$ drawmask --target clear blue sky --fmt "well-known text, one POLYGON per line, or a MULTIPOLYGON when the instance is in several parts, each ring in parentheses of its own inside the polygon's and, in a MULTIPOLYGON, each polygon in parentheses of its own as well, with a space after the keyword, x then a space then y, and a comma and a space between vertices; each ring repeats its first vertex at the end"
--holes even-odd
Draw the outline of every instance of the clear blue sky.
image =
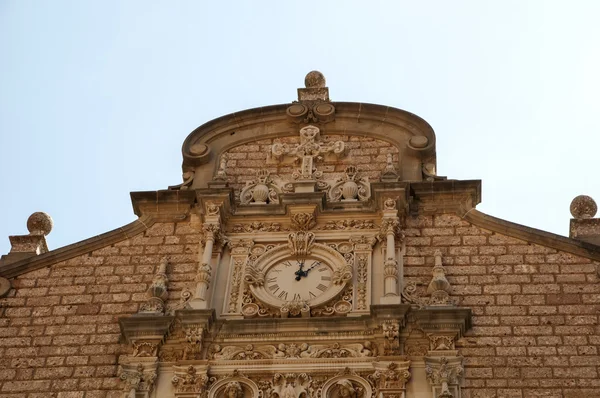
POLYGON ((54 249, 121 226, 135 219, 129 197, 129 191, 164 189, 181 181, 181 144, 193 128, 223 114, 258 106, 293 101, 306 73, 315 68, 325 73, 333 100, 380 103, 404 109, 426 118, 437 132, 438 174, 457 179, 483 179, 483 203, 477 208, 489 214, 560 234, 568 234, 570 200, 583 192, 600 200, 598 176, 600 65, 600 1, 549 1, 330 1, 326 2, 238 1, 60 1, 0 0, 0 255, 9 251, 8 235, 27 233, 25 221, 33 211, 47 211, 56 224, 47 241, 54 249))

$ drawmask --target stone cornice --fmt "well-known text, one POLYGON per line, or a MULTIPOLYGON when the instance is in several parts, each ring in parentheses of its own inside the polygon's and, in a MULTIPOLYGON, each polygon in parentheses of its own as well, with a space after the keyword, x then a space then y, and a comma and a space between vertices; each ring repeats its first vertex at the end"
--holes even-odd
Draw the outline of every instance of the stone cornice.
POLYGON ((196 200, 196 192, 189 190, 161 190, 157 191, 150 191, 130 192, 134 213, 140 217, 147 215, 152 216, 156 222, 168 222, 181 221, 187 218, 196 200))
POLYGON ((475 209, 457 214, 467 221, 477 226, 512 237, 540 245, 549 247, 576 255, 582 256, 593 260, 600 261, 600 246, 577 240, 564 237, 559 235, 500 219, 481 212, 475 209))
POLYGON ((124 226, 88 239, 65 246, 34 257, 31 257, 0 267, 0 276, 7 278, 13 278, 22 274, 52 265, 110 245, 132 237, 144 231, 156 222, 156 218, 149 215, 144 215, 138 219, 124 226))

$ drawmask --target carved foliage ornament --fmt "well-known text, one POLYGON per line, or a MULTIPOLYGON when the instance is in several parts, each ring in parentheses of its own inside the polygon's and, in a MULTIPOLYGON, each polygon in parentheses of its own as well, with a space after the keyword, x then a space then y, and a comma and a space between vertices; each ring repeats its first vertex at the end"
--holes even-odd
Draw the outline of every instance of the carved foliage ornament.
POLYGON ((210 380, 206 372, 198 372, 194 366, 190 365, 185 370, 181 367, 175 367, 175 374, 171 380, 177 394, 178 393, 205 393, 201 395, 204 396, 210 380))

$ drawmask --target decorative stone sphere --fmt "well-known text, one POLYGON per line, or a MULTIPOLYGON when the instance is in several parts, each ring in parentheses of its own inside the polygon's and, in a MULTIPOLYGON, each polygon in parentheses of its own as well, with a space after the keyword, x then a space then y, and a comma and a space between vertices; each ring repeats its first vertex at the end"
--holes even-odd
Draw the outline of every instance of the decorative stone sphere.
POLYGON ((305 78, 305 87, 308 88, 324 88, 326 85, 326 81, 324 75, 320 72, 315 70, 308 73, 305 78))
POLYGON ((35 235, 47 235, 51 232, 53 225, 53 221, 51 217, 47 213, 43 212, 35 212, 28 218, 27 223, 27 227, 30 234, 35 235))
POLYGON ((593 218, 598 210, 597 205, 593 198, 589 196, 585 195, 579 195, 573 199, 570 205, 570 211, 572 215, 575 219, 586 219, 593 218))

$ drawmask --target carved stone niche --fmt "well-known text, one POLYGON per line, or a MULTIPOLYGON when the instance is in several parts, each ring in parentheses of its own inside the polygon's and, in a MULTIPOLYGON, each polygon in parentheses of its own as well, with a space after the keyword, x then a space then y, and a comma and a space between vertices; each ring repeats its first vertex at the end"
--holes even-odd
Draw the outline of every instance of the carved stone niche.
POLYGON ((259 397, 259 389, 255 382, 241 375, 232 375, 234 376, 224 378, 218 381, 211 386, 208 392, 208 398, 252 398, 259 397))
POLYGON ((321 397, 324 398, 369 398, 373 397, 373 390, 369 382, 360 376, 352 374, 341 374, 343 375, 338 375, 326 381, 323 386, 321 397))

